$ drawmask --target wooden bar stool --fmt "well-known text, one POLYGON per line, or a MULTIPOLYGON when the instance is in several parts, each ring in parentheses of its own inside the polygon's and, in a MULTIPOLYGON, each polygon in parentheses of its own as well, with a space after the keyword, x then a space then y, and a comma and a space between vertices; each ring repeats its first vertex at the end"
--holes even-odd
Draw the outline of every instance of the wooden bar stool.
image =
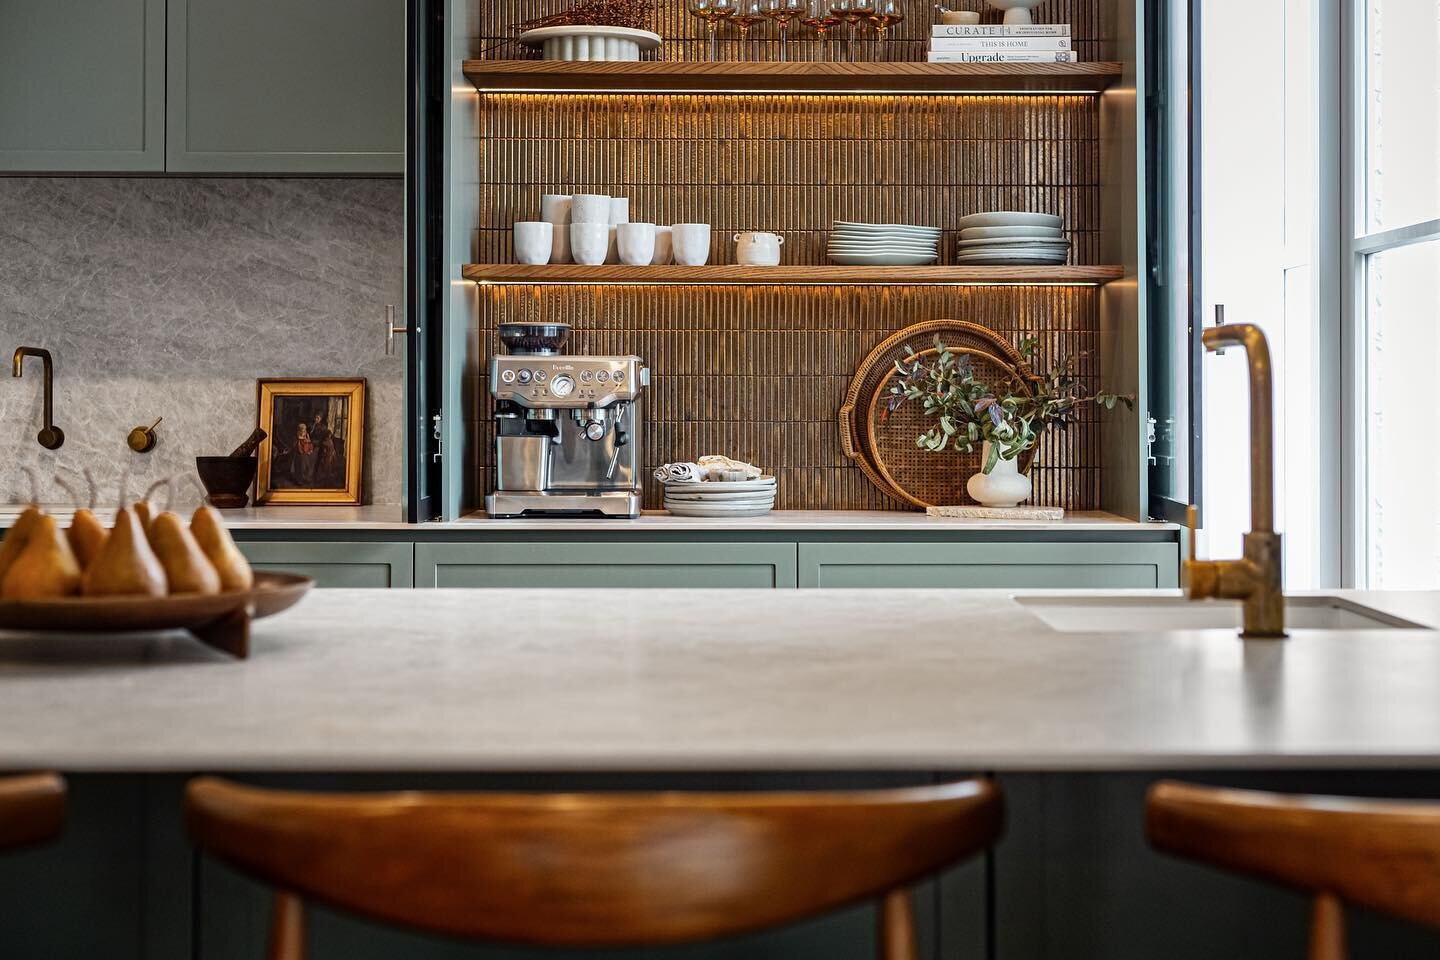
POLYGON ((1309 960, 1339 960, 1345 956, 1342 901, 1440 929, 1440 803, 1368 800, 1317 796, 1290 796, 1254 791, 1212 788, 1167 781, 1152 786, 1147 801, 1147 832, 1152 845, 1165 852, 1208 863, 1302 890, 1315 896, 1310 935, 1309 960))
POLYGON ((0 778, 0 852, 46 842, 58 836, 64 823, 66 790, 64 780, 57 775, 48 773, 0 778))
POLYGON ((881 899, 880 934, 884 960, 913 960, 916 951, 909 884, 990 846, 1003 830, 1003 803, 998 786, 984 779, 896 790, 815 793, 471 794, 313 794, 255 788, 205 777, 187 785, 186 814, 191 833, 202 849, 276 887, 269 958, 295 960, 304 957, 303 897, 382 922, 470 939, 556 947, 618 947, 695 942, 778 926, 869 899, 881 899))

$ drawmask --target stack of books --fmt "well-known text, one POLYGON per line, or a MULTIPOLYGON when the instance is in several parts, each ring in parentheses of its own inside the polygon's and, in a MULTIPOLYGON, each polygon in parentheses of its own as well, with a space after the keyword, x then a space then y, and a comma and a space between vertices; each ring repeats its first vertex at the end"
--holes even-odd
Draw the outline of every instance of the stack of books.
POLYGON ((1039 24, 1011 25, 989 24, 967 25, 933 24, 927 60, 932 63, 941 62, 1075 62, 1078 58, 1072 47, 1070 24, 1039 24))

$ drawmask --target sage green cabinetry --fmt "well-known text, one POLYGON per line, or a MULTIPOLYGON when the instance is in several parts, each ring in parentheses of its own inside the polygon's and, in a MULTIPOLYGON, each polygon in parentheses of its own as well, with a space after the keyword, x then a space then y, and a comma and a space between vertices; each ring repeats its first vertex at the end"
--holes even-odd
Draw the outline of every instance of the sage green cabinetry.
POLYGON ((0 172, 161 171, 164 166, 165 51, 166 1, 160 0, 3 0, 0 4, 0 172))
POLYGON ((792 588, 796 586, 796 554, 794 542, 649 542, 630 540, 546 542, 420 543, 416 544, 416 585, 422 587, 713 587, 792 588))
POLYGON ((414 585, 414 546, 409 542, 244 541, 236 543, 255 569, 293 572, 314 577, 318 587, 375 588, 408 588, 414 585))
POLYGON ((166 165, 168 171, 205 173, 404 174, 405 0, 169 0, 166 165))
POLYGON ((1174 587, 1178 585, 1179 544, 1172 542, 972 542, 885 543, 881 542, 843 542, 801 543, 798 549, 800 587, 879 588, 1087 588, 1108 589, 1174 587))

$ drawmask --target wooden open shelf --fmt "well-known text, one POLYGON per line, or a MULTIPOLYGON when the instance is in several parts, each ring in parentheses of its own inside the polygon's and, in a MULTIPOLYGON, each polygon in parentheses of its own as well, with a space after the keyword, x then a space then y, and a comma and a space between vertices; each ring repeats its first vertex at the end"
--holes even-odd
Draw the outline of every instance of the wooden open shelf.
POLYGON ((465 60, 465 76, 481 91, 538 92, 577 91, 601 93, 642 92, 699 92, 848 94, 1038 93, 1099 93, 1122 76, 1122 64, 1117 62, 936 64, 920 62, 568 62, 528 60, 465 60))
POLYGON ((734 265, 678 266, 468 264, 463 269, 463 278, 480 283, 529 285, 560 284, 721 285, 821 285, 825 286, 1005 284, 1010 285, 1096 285, 1123 278, 1123 266, 913 266, 790 265, 759 267, 734 265))

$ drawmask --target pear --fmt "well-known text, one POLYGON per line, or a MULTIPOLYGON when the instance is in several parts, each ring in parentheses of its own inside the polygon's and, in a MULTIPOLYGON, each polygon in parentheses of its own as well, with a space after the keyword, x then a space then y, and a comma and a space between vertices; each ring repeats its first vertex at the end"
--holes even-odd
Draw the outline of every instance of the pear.
POLYGON ((200 506, 192 517, 190 530, 198 544, 215 568, 220 578, 222 589, 228 592, 233 591, 249 590, 253 585, 254 579, 250 566, 231 538, 219 514, 212 507, 200 506))
POLYGON ((67 532, 67 538, 82 571, 87 570, 102 550, 109 537, 109 533, 90 510, 82 508, 75 511, 71 524, 67 532))
POLYGON ((165 572, 171 594, 193 593, 204 594, 217 594, 222 585, 218 573, 180 517, 170 512, 161 512, 152 522, 150 532, 151 544, 165 572))
POLYGON ((12 600, 34 600, 66 596, 78 592, 81 580, 80 569, 66 539, 53 517, 42 515, 35 523, 20 554, 10 566, 0 586, 0 596, 12 600))
POLYGON ((20 555, 31 533, 36 527, 43 513, 37 506, 32 505, 21 514, 0 543, 0 582, 2 582, 10 566, 20 555))
POLYGON ((132 505, 132 510, 143 532, 148 536, 153 519, 151 506, 148 500, 137 501, 132 505))
POLYGON ((84 594, 92 596, 107 595, 148 595, 154 597, 165 595, 167 587, 165 572, 152 550, 136 516, 130 511, 123 508, 117 512, 114 528, 101 552, 84 574, 82 589, 84 594))

